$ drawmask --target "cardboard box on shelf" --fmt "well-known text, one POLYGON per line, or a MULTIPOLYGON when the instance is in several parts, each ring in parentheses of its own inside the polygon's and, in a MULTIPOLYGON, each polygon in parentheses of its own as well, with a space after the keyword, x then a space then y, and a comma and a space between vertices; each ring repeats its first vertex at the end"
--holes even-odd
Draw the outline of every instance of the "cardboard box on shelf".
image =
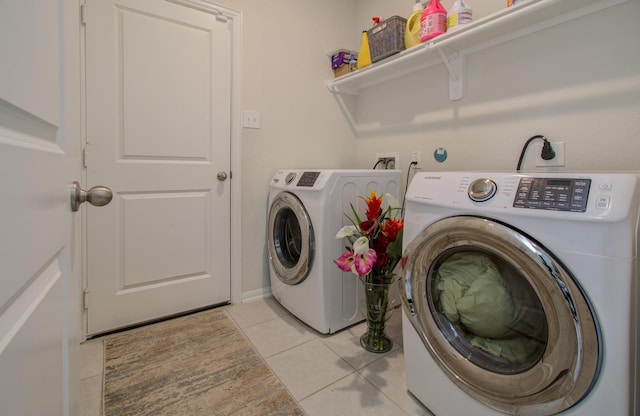
POLYGON ((350 65, 346 64, 334 69, 334 74, 336 78, 347 74, 351 72, 350 69, 350 65))
POLYGON ((328 54, 331 60, 332 69, 336 69, 344 65, 348 65, 350 60, 351 55, 355 54, 355 52, 342 48, 328 54))

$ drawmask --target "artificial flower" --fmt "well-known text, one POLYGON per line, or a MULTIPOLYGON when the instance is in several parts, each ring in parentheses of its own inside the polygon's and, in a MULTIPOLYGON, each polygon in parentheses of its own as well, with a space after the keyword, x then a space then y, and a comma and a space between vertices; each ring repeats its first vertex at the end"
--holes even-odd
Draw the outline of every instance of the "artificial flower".
POLYGON ((361 233, 365 235, 371 235, 375 230, 377 223, 375 220, 367 220, 358 224, 358 227, 361 233))
POLYGON ((338 258, 332 261, 342 270, 346 272, 352 272, 355 260, 355 256, 353 252, 348 251, 338 258))
POLYGON ((353 252, 356 254, 364 254, 368 252, 369 250, 369 241, 367 237, 366 236, 362 236, 357 239, 353 244, 353 252))
POLYGON ((371 190, 367 197, 361 197, 365 202, 367 207, 365 213, 366 219, 361 219, 354 206, 350 204, 353 217, 347 216, 352 224, 341 228, 336 235, 336 239, 345 239, 348 243, 346 253, 333 261, 340 269, 346 272, 351 272, 359 276, 372 276, 381 277, 390 276, 401 257, 402 233, 404 222, 402 218, 402 210, 397 200, 389 194, 385 194, 384 198, 379 196, 375 190, 371 190), (386 201, 386 207, 382 206, 386 201))
POLYGON ((386 236, 393 240, 397 238, 398 233, 403 229, 404 224, 404 220, 399 220, 394 218, 390 218, 385 221, 381 226, 381 232, 386 236))
POLYGON ((372 249, 367 249, 366 253, 357 253, 355 256, 355 260, 354 264, 355 274, 363 276, 369 273, 372 269, 376 263, 377 253, 372 249))
POLYGON ((347 226, 343 226, 338 232, 335 237, 336 239, 340 239, 344 238, 349 237, 356 234, 358 230, 355 226, 351 225, 347 226))
POLYGON ((367 206, 366 217, 367 215, 368 220, 372 221, 378 218, 381 212, 382 198, 378 197, 375 190, 371 190, 369 194, 369 198, 365 198, 367 206))

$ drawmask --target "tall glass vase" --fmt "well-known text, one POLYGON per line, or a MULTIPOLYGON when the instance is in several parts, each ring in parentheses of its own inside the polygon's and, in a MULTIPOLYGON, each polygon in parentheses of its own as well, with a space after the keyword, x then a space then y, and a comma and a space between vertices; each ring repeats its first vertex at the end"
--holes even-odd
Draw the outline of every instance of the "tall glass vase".
POLYGON ((367 332, 361 336, 360 341, 361 346, 368 351, 376 353, 384 353, 390 351, 393 345, 392 341, 386 336, 385 329, 386 322, 393 311, 393 307, 394 299, 392 299, 390 293, 391 286, 396 280, 394 275, 375 276, 369 275, 359 277, 364 287, 364 299, 363 312, 365 316, 367 325, 367 332))

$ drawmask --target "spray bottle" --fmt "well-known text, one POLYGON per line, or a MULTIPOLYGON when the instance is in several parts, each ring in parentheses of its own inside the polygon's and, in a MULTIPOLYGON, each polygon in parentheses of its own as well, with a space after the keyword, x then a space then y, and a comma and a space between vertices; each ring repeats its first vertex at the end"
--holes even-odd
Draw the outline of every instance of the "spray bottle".
POLYGON ((447 30, 450 30, 464 24, 472 22, 472 9, 466 4, 464 0, 456 0, 449 12, 447 16, 447 30))
POLYGON ((420 44, 420 35, 419 35, 421 26, 420 21, 424 9, 420 0, 416 0, 413 10, 412 14, 408 17, 404 36, 405 48, 408 49, 419 44, 420 44))
POLYGON ((424 10, 421 16, 421 20, 420 39, 422 43, 446 32, 446 27, 447 11, 442 5, 439 0, 430 0, 429 4, 424 10))
POLYGON ((360 69, 366 67, 372 63, 368 38, 368 34, 366 30, 362 31, 361 40, 361 44, 358 52, 357 63, 357 68, 360 69))
MULTIPOLYGON (((357 64, 358 69, 364 68, 372 63, 371 56, 369 41, 368 37, 368 33, 366 30, 362 32, 361 43, 358 53, 357 64)), ((380 23, 381 17, 372 17, 373 24, 374 26, 380 23)))

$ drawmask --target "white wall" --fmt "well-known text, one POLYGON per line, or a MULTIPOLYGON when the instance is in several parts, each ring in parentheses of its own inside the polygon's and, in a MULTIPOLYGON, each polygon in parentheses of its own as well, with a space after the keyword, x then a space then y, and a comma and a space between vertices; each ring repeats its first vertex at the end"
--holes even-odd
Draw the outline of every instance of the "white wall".
MULTIPOLYGON (((543 134, 553 141, 564 141, 566 148, 566 166, 555 170, 587 171, 592 170, 640 170, 640 49, 637 44, 640 37, 640 2, 633 0, 544 31, 499 45, 467 57, 465 69, 465 97, 460 101, 449 101, 446 69, 441 65, 381 86, 361 96, 358 103, 358 115, 361 120, 376 122, 382 127, 357 139, 357 167, 368 167, 375 152, 400 151, 401 169, 406 170, 413 150, 422 151, 423 170, 514 170, 524 141, 536 134, 543 134), (449 159, 441 164, 434 161, 432 154, 437 147, 446 147, 449 159)), ((370 15, 380 14, 384 17, 401 13, 413 4, 408 0, 390 10, 390 4, 381 0, 358 0, 358 20, 366 22, 370 15)), ((485 15, 505 5, 479 0, 469 0, 469 4, 476 10, 476 5, 488 6, 485 15)), ((523 170, 542 170, 534 166, 533 148, 529 149, 523 170)), ((442 3, 448 7, 453 1, 442 3)))
POLYGON ((219 5, 242 12, 243 24, 243 63, 242 86, 243 108, 260 112, 261 126, 260 130, 242 129, 242 210, 240 214, 242 223, 242 292, 247 296, 269 286, 266 244, 266 225, 268 186, 271 177, 278 168, 345 168, 353 164, 354 138, 332 95, 328 93, 324 80, 334 77, 327 53, 344 46, 343 41, 353 29, 356 6, 354 1, 334 0, 309 1, 305 0, 217 0, 219 5))
MULTIPOLYGON (((355 138, 337 104, 323 82, 333 76, 326 53, 340 47, 358 49, 361 31, 370 27, 371 16, 410 15, 414 0, 273 0, 218 0, 219 4, 243 12, 243 108, 260 112, 262 129, 242 131, 242 188, 243 293, 252 294, 269 285, 265 237, 269 178, 277 168, 369 168, 375 152, 400 151, 401 169, 406 170, 412 150, 422 151, 423 170, 514 170, 524 141, 538 132, 566 144, 566 170, 640 169, 640 49, 637 45, 640 34, 640 2, 631 0, 624 4, 533 35, 506 43, 467 57, 465 71, 465 96, 462 101, 449 102, 447 76, 444 66, 438 66, 381 86, 360 97, 358 117, 373 121, 383 127, 355 138), (432 159, 433 150, 442 146, 448 150, 449 159, 440 165, 432 159)), ((476 18, 492 13, 506 5, 506 0, 468 0, 476 18)), ((531 150, 523 167, 534 170, 531 150)), ((447 0, 442 2, 448 9, 454 0, 447 0)))

